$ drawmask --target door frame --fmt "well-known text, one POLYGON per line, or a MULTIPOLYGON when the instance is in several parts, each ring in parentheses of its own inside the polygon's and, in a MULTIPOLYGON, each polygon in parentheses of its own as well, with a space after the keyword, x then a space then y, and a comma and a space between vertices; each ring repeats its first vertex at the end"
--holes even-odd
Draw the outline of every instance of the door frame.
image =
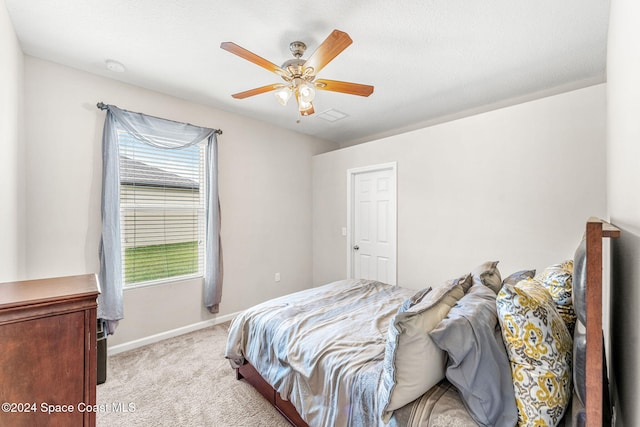
POLYGON ((392 189, 393 193, 393 204, 389 218, 393 225, 390 229, 394 232, 390 241, 392 245, 393 259, 393 264, 395 273, 391 284, 395 286, 397 283, 397 184, 397 162, 390 162, 388 163, 378 164, 361 167, 353 168, 347 170, 347 237, 346 241, 347 257, 347 278, 354 278, 354 260, 353 262, 354 253, 352 249, 354 244, 355 223, 354 212, 354 203, 355 193, 354 188, 356 175, 366 173, 388 170, 392 171, 393 179, 392 189))

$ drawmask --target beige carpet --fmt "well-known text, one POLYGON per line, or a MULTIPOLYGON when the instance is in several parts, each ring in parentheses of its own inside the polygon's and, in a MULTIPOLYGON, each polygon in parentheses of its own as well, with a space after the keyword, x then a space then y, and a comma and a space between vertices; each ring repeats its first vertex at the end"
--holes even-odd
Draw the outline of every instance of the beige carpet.
POLYGON ((107 381, 97 387, 97 402, 100 406, 97 415, 97 427, 167 426, 250 427, 285 427, 290 425, 249 384, 235 379, 235 373, 224 356, 228 323, 204 329, 109 357, 107 363, 107 381))

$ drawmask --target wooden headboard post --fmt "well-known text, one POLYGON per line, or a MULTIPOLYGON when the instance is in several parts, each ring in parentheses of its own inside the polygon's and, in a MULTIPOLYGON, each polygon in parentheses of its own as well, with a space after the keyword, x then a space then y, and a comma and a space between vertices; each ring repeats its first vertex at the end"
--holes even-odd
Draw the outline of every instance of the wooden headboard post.
POLYGON ((586 322, 586 399, 585 406, 587 427, 603 427, 603 404, 605 389, 606 367, 604 361, 604 349, 602 325, 602 254, 602 238, 617 238, 620 234, 620 230, 608 223, 596 218, 590 218, 586 225, 586 322))

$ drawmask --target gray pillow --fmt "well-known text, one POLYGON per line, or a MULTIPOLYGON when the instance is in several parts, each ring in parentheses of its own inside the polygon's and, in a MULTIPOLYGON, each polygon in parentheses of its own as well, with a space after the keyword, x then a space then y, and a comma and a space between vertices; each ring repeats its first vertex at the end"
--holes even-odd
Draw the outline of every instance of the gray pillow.
POLYGON ((517 423, 518 417, 512 380, 510 363, 506 353, 498 323, 496 307, 496 295, 490 288, 480 285, 473 285, 467 293, 449 312, 447 316, 429 333, 435 344, 448 354, 446 377, 458 390, 471 416, 480 426, 512 427, 517 423))
POLYGON ((535 277, 536 271, 535 269, 531 270, 524 270, 518 271, 513 273, 503 280, 502 285, 507 284, 514 286, 522 280, 530 279, 535 277))
POLYGON ((478 266, 472 271, 473 285, 481 284, 490 288, 496 295, 500 290, 502 285, 502 281, 500 273, 497 267, 498 261, 488 261, 478 266))

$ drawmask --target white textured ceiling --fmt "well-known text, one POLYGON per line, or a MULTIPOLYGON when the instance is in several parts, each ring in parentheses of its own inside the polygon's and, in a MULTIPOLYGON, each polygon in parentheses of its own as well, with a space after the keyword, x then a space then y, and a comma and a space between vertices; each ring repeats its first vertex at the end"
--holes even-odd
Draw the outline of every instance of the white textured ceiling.
POLYGON ((5 0, 24 53, 266 122, 345 145, 366 141, 454 118, 605 81, 606 41, 610 1, 600 0, 326 0, 322 1, 120 0, 5 0), (293 103, 282 108, 270 92, 241 100, 231 98, 231 94, 281 81, 278 76, 219 48, 221 41, 232 41, 278 65, 291 58, 287 45, 296 39, 307 43, 307 58, 334 28, 348 33, 354 42, 319 73, 321 78, 375 85, 375 92, 368 98, 320 90, 314 103, 316 114, 333 108, 349 116, 333 123, 318 118, 319 113, 300 120, 293 103), (125 73, 113 73, 105 68, 106 59, 115 59, 126 66, 125 73))

